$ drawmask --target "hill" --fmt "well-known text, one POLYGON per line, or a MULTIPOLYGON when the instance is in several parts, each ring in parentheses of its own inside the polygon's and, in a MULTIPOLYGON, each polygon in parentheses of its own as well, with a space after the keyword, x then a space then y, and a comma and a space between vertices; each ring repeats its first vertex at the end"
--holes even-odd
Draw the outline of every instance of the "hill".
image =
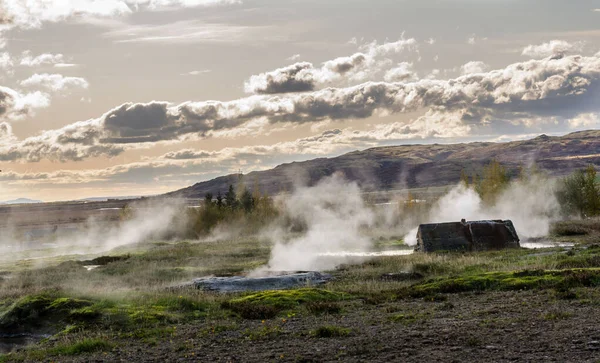
MULTIPOLYGON (((502 163, 512 175, 517 175, 520 167, 534 164, 552 176, 562 176, 589 164, 600 165, 600 130, 589 130, 553 137, 544 135, 528 140, 499 143, 481 142, 454 144, 436 144, 406 145, 379 147, 353 152, 330 158, 320 158, 307 161, 283 164, 269 170, 252 172, 243 176, 245 181, 250 187, 257 183, 261 191, 273 195, 293 189, 294 184, 313 185, 322 178, 341 171, 349 180, 355 181, 366 191, 375 191, 410 188, 440 187, 458 183, 462 169, 468 174, 478 173, 484 165, 495 159, 502 163)), ((230 184, 236 184, 239 180, 239 174, 231 174, 195 184, 189 187, 172 192, 166 195, 190 198, 201 198, 208 192, 215 194, 219 191, 224 194, 230 184)))

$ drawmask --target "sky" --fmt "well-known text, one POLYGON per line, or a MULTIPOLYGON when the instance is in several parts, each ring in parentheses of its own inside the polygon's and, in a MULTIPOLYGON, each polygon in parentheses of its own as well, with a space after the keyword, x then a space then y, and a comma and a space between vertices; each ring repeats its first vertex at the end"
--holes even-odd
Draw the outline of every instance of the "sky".
POLYGON ((559 135, 600 126, 600 0, 251 0, 0 0, 0 201, 22 197, 52 201, 104 196, 152 195, 167 192, 230 173, 267 169, 282 163, 336 155, 377 146, 406 144, 520 140, 542 134, 559 135))

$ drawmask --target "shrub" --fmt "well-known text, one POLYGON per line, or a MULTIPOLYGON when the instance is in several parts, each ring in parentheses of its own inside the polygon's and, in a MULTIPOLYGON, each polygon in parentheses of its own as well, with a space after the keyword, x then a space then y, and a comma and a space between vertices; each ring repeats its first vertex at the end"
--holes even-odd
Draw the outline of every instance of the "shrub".
POLYGON ((312 336, 319 338, 344 337, 350 335, 351 329, 334 326, 322 326, 310 332, 312 336))

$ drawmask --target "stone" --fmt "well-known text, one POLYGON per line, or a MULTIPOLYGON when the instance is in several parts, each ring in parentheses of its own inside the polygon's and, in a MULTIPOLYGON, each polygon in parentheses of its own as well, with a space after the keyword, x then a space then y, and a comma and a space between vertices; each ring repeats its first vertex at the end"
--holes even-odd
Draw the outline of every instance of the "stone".
POLYGON ((266 276, 256 277, 239 276, 225 277, 216 277, 212 276, 194 279, 192 282, 182 285, 176 286, 176 288, 191 287, 207 291, 224 292, 258 291, 269 290, 278 290, 295 288, 300 287, 310 287, 323 284, 332 279, 332 275, 309 270, 308 272, 282 272, 272 273, 266 276))

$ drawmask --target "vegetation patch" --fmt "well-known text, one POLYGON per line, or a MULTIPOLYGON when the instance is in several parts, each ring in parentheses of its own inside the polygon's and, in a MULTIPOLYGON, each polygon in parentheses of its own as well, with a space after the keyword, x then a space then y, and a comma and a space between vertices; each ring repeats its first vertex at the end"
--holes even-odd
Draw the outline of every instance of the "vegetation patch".
POLYGON ((391 317, 391 321, 402 323, 400 324, 406 325, 410 325, 416 323, 420 321, 424 321, 429 316, 426 314, 396 314, 391 317))
POLYGON ((310 332, 310 336, 311 335, 318 338, 321 338, 344 337, 350 335, 351 329, 341 327, 333 326, 322 326, 310 332))
POLYGON ((0 317, 0 330, 9 331, 16 333, 61 330, 54 327, 58 325, 63 326, 74 321, 70 314, 72 310, 80 309, 92 305, 91 301, 61 297, 57 298, 47 295, 35 295, 33 296, 27 296, 18 300, 3 313, 0 317))
POLYGON ((85 340, 68 345, 61 345, 53 348, 49 350, 49 353, 53 355, 66 355, 70 356, 100 351, 107 351, 111 350, 114 346, 113 344, 104 340, 100 339, 85 339, 85 340))
POLYGON ((338 301, 349 298, 347 294, 340 293, 322 289, 308 288, 289 290, 263 291, 238 298, 232 299, 223 303, 222 307, 229 309, 237 313, 242 317, 248 319, 267 319, 275 317, 281 311, 294 309, 303 304, 322 302, 327 302, 338 301))
POLYGON ((522 290, 546 288, 566 289, 576 287, 589 287, 600 286, 600 269, 573 269, 569 270, 539 270, 515 272, 492 272, 474 275, 466 275, 436 279, 413 285, 405 289, 402 295, 407 295, 411 297, 424 297, 442 293, 456 293, 474 291, 497 290, 522 290))

